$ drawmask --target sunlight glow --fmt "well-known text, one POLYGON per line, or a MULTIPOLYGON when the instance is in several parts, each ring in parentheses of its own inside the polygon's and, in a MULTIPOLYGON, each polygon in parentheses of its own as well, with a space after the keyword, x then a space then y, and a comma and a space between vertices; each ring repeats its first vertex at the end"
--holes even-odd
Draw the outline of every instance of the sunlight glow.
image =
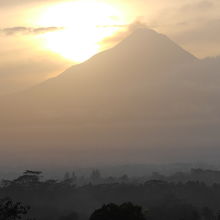
POLYGON ((114 35, 121 27, 116 25, 125 23, 123 14, 120 10, 113 6, 96 0, 78 0, 80 1, 68 2, 59 4, 48 7, 40 16, 37 21, 39 26, 58 27, 63 27, 63 30, 47 33, 42 36, 43 43, 45 48, 59 54, 68 59, 70 59, 76 62, 82 62, 102 50, 100 42, 105 38, 114 35))

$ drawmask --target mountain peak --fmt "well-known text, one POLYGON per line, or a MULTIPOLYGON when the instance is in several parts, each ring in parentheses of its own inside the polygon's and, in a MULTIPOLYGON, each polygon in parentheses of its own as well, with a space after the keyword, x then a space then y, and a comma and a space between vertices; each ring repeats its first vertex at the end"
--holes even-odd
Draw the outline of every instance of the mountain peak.
MULTIPOLYGON (((164 41, 165 39, 171 41, 166 36, 155 31, 151 29, 147 28, 137 28, 139 29, 135 29, 128 37, 123 40, 122 41, 121 43, 125 42, 129 44, 133 43, 137 43, 141 44, 152 43, 148 41, 159 41, 163 40, 164 41)), ((120 46, 120 43, 119 44, 120 46)))
POLYGON ((172 50, 176 50, 176 52, 186 54, 192 58, 193 56, 178 45, 166 36, 148 28, 139 28, 135 30, 130 34, 130 35, 119 43, 116 47, 120 47, 118 48, 124 47, 129 48, 133 50, 136 48, 137 50, 141 51, 145 50, 147 53, 151 53, 154 51, 158 53, 159 54, 162 52, 170 53, 172 50))
POLYGON ((123 40, 115 47, 111 51, 115 54, 110 57, 114 57, 120 60, 136 60, 139 65, 141 61, 146 65, 152 63, 164 63, 165 66, 178 64, 190 62, 196 60, 194 56, 182 48, 166 36, 155 31, 151 29, 145 28, 139 28, 134 31, 126 38, 123 40))
POLYGON ((139 37, 145 37, 150 35, 156 37, 154 36, 163 35, 157 32, 152 29, 146 28, 138 28, 136 29, 131 33, 130 37, 134 36, 139 37))

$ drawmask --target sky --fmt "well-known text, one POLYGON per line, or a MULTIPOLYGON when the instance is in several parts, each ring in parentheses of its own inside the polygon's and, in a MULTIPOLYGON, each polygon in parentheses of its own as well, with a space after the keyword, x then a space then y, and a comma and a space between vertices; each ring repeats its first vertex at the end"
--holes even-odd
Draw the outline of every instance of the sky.
POLYGON ((202 58, 209 56, 218 56, 220 53, 220 0, 121 0, 123 1, 109 0, 102 1, 96 0, 27 0, 0 0, 0 17, 1 21, 0 30, 0 38, 1 42, 0 55, 0 85, 1 89, 0 94, 16 91, 39 83, 48 78, 58 75, 71 65, 82 62, 91 56, 103 50, 110 48, 119 42, 124 38, 135 28, 141 25, 144 25, 166 35, 197 57, 202 58))

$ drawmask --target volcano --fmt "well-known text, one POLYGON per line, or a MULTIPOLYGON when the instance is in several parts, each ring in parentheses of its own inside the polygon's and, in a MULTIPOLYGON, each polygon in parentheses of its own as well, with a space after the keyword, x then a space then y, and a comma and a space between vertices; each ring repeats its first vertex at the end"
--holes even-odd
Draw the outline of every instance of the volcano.
POLYGON ((100 53, 83 63, 71 67, 57 77, 49 80, 26 91, 7 98, 1 101, 1 126, 0 135, 2 144, 7 146, 23 156, 24 149, 30 148, 33 155, 42 161, 44 156, 52 152, 53 161, 61 160, 67 162, 73 160, 96 160, 123 161, 124 157, 133 161, 158 160, 171 160, 171 158, 183 158, 191 157, 196 156, 197 149, 207 149, 214 140, 214 148, 219 140, 216 131, 220 124, 217 123, 219 106, 217 102, 219 91, 214 85, 218 78, 217 69, 212 69, 212 65, 206 65, 206 61, 198 59, 179 46, 167 37, 152 30, 143 28, 137 30, 113 48, 100 53), (207 72, 211 80, 206 87, 200 86, 205 83, 207 72))

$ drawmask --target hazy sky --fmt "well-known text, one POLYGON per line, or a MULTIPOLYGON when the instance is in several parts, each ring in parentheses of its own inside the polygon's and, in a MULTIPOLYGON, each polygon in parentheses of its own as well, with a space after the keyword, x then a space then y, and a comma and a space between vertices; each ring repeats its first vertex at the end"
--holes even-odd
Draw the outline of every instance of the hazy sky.
POLYGON ((126 36, 127 25, 134 23, 143 23, 156 30, 165 34, 192 53, 198 57, 215 56, 220 54, 220 0, 214 0, 124 0, 120 1, 112 0, 101 1, 95 0, 80 0, 76 1, 58 0, 0 0, 0 17, 1 21, 0 32, 1 47, 0 50, 0 83, 1 89, 0 93, 10 91, 40 82, 50 76, 58 74, 75 62, 79 62, 102 50, 112 46, 126 36))
MULTIPOLYGON (((110 162, 143 161, 147 158, 157 161, 205 159, 219 158, 219 104, 219 57, 210 59, 199 60, 192 56, 162 35, 148 29, 137 31, 117 47, 95 57, 87 63, 70 68, 61 76, 44 83, 25 93, 21 93, 1 99, 0 130, 0 147, 2 147, 1 157, 5 160, 36 162, 43 157, 46 162, 61 160, 67 163, 74 157, 80 164, 83 155, 84 161, 95 161, 98 157, 105 162, 108 158, 110 162), (126 157, 122 154, 126 150, 126 157)), ((61 73, 73 64, 81 62, 93 55, 116 44, 138 27, 148 27, 166 35, 198 58, 210 56, 218 56, 220 52, 220 0, 214 0, 88 0, 70 1, 66 0, 0 0, 0 38, 1 42, 0 53, 0 94, 26 88, 61 73)))

